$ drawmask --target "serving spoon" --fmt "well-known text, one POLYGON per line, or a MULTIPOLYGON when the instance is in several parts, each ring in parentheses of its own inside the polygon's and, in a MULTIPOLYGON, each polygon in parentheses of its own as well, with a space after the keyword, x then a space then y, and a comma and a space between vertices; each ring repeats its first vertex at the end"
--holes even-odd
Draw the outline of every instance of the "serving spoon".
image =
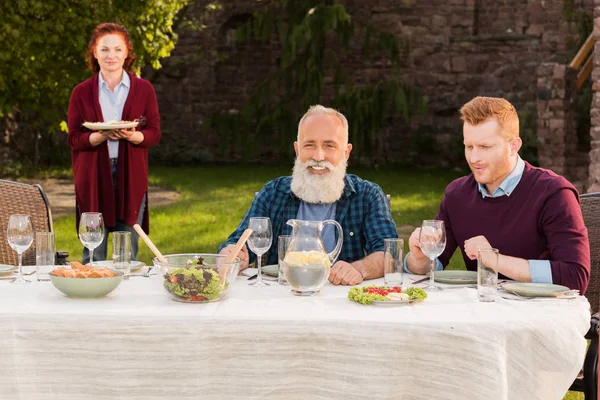
MULTIPOLYGON (((224 263, 229 264, 233 262, 246 242, 253 232, 253 229, 246 229, 241 236, 235 245, 235 246, 231 253, 225 258, 224 263)), ((222 284, 224 285, 226 281, 226 276, 228 272, 229 266, 223 268, 223 272, 220 276, 222 284)))
MULTIPOLYGON (((134 228, 138 234, 150 249, 162 263, 167 263, 167 260, 162 254, 143 230, 139 224, 134 224, 134 228)), ((154 266, 150 266, 147 271, 142 275, 145 277, 150 277, 150 272, 154 266)))

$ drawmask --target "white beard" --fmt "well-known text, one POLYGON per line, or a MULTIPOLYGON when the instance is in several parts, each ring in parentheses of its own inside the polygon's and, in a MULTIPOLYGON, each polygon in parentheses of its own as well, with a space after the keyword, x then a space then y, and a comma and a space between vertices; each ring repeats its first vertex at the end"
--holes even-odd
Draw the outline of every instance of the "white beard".
POLYGON ((319 162, 312 160, 303 163, 300 159, 296 158, 293 170, 291 186, 292 192, 300 199, 308 203, 335 203, 342 195, 345 185, 344 179, 347 167, 347 162, 344 158, 336 168, 329 161, 323 161, 319 162), (313 174, 307 169, 310 167, 324 167, 330 171, 322 175, 313 174))

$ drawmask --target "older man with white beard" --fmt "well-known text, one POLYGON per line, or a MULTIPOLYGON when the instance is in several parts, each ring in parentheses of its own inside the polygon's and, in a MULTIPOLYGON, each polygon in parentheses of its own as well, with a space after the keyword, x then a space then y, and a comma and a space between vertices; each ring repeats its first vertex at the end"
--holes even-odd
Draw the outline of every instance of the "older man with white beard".
MULTIPOLYGON (((365 280, 383 276, 383 250, 385 238, 396 238, 397 234, 384 193, 378 185, 351 174, 346 174, 347 163, 352 147, 348 142, 348 123, 344 115, 333 109, 318 105, 310 107, 298 124, 298 140, 294 144, 296 159, 292 176, 281 177, 267 183, 258 194, 238 227, 220 247, 220 254, 229 254, 245 229, 251 217, 269 217, 272 221, 274 244, 279 235, 290 235, 292 228, 285 223, 290 219, 313 220, 335 219, 343 228, 343 244, 338 260, 331 269, 329 279, 333 284, 356 285, 365 280)), ((324 247, 329 252, 336 246, 336 232, 329 225, 323 232, 324 247)), ((257 257, 244 246, 239 255, 242 259, 241 270, 257 257)), ((278 263, 276 244, 267 253, 267 264, 278 263)))

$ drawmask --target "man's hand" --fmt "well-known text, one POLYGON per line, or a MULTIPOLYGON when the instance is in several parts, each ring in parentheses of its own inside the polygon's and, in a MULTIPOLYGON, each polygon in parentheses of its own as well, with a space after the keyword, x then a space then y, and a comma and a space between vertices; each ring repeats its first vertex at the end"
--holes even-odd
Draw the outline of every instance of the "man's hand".
MULTIPOLYGON (((410 272, 417 274, 425 274, 429 272, 430 268, 430 259, 421 251, 420 239, 422 232, 422 228, 418 228, 414 230, 409 239, 409 245, 410 253, 406 259, 406 264, 410 272)), ((427 236, 435 236, 438 234, 433 227, 425 227, 426 231, 422 233, 427 236)))
POLYGON ((421 251, 420 244, 420 240, 421 228, 416 228, 413 232, 409 238, 409 248, 410 252, 414 259, 419 261, 427 259, 428 261, 428 257, 421 251))
POLYGON ((330 282, 335 285, 356 285, 363 282, 363 276, 355 267, 348 263, 344 261, 339 261, 334 264, 330 271, 329 278, 330 282))
POLYGON ((477 252, 479 248, 490 248, 492 247, 488 241, 485 237, 480 235, 481 236, 476 236, 466 240, 465 239, 464 246, 465 253, 469 259, 473 260, 477 259, 477 252))
MULTIPOLYGON (((244 245, 240 251, 237 256, 241 259, 240 267, 240 271, 244 270, 244 269, 248 268, 249 262, 249 256, 248 249, 246 245, 244 245)), ((225 247, 219 252, 219 254, 228 255, 232 253, 235 247, 235 245, 229 245, 225 247)))

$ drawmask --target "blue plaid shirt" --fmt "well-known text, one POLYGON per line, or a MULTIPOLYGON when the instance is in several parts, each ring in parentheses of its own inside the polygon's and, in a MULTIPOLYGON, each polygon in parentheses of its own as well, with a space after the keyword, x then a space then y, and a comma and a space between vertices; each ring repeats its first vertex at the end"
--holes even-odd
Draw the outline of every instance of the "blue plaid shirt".
MULTIPOLYGON (((384 193, 378 185, 362 179, 355 175, 345 174, 345 187, 341 198, 337 201, 335 219, 343 228, 343 244, 338 260, 352 262, 362 259, 367 255, 377 251, 384 251, 384 238, 397 238, 397 234, 384 193)), ((277 245, 277 239, 279 235, 291 235, 293 228, 285 223, 292 218, 296 220, 301 200, 294 195, 291 190, 291 176, 285 176, 268 182, 255 198, 243 219, 237 228, 219 248, 219 252, 225 246, 236 243, 246 228, 251 217, 270 217, 273 231, 273 244, 267 254, 267 264, 278 264, 277 245)), ((250 251, 250 263, 257 257, 250 251)))

